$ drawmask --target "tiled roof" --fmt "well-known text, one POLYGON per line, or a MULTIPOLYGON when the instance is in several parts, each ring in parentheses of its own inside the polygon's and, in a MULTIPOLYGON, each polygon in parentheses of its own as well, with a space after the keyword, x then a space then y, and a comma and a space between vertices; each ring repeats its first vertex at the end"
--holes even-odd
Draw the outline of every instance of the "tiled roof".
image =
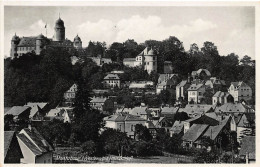
POLYGON ((132 114, 133 115, 147 115, 147 111, 146 113, 147 107, 137 107, 133 108, 131 115, 132 114))
POLYGON ((30 116, 28 117, 32 118, 39 110, 44 108, 48 103, 40 102, 42 103, 39 102, 38 104, 37 102, 35 103, 30 102, 28 103, 24 106, 28 106, 31 107, 30 116))
POLYGON ((255 113, 244 113, 240 120, 239 121, 237 126, 239 127, 243 127, 248 126, 248 124, 252 126, 256 125, 255 124, 255 113))
POLYGON ((108 74, 107 77, 106 75, 104 79, 106 80, 115 79, 119 80, 119 76, 116 74, 108 74))
POLYGON ((244 138, 242 139, 240 152, 239 153, 240 156, 245 156, 247 154, 249 155, 249 159, 256 159, 255 154, 256 147, 255 142, 255 138, 257 137, 253 136, 244 136, 244 138))
POLYGON ((160 84, 164 83, 169 80, 173 78, 175 76, 179 76, 176 74, 160 74, 158 80, 158 84, 160 84))
POLYGON ((224 92, 218 91, 212 96, 215 97, 226 97, 231 94, 227 92, 224 92))
POLYGON ((203 71, 209 76, 211 76, 211 73, 206 69, 199 69, 197 72, 197 74, 199 74, 203 71))
POLYGON ((216 107, 215 112, 247 112, 247 110, 246 106, 245 106, 241 103, 226 103, 218 107, 216 107))
POLYGON ((221 121, 219 125, 213 126, 209 126, 209 127, 205 133, 204 132, 203 136, 207 136, 211 138, 209 139, 215 140, 215 139, 219 134, 228 122, 228 121, 230 118, 231 117, 226 117, 225 119, 221 121))
POLYGON ((186 85, 187 83, 188 85, 187 81, 188 82, 187 80, 184 80, 180 82, 176 87, 182 87, 186 85))
POLYGON ((117 122, 132 121, 146 121, 146 120, 134 115, 129 114, 125 114, 121 113, 119 114, 111 115, 104 118, 105 121, 112 121, 117 122))
POLYGON ((132 115, 128 114, 127 113, 125 120, 126 121, 146 121, 146 120, 137 116, 132 115))
POLYGON ((205 124, 209 125, 214 126, 219 124, 219 121, 208 116, 204 115, 199 115, 199 116, 186 120, 183 122, 188 122, 198 124, 205 124))
POLYGON ((184 134, 183 139, 184 140, 188 141, 192 141, 194 142, 206 131, 209 126, 210 125, 200 124, 193 124, 189 130, 184 134))
POLYGON ((17 137, 30 149, 33 153, 33 154, 37 155, 41 155, 41 151, 36 147, 38 146, 36 146, 23 134, 18 134, 17 137))
POLYGON ((15 133, 14 131, 4 131, 4 158, 5 158, 12 140, 15 133))
POLYGON ((176 112, 177 112, 179 108, 177 107, 162 107, 161 112, 161 114, 176 114, 176 112))
POLYGON ((201 104, 203 105, 199 104, 187 104, 183 110, 185 112, 188 114, 197 113, 201 114, 203 113, 207 113, 212 107, 212 105, 207 105, 201 104))
POLYGON ((10 110, 5 113, 5 115, 10 114, 16 116, 20 115, 21 114, 25 111, 29 109, 31 109, 31 107, 25 106, 13 106, 10 110))
POLYGON ((184 125, 184 122, 182 121, 178 121, 176 120, 173 125, 171 129, 169 130, 173 131, 173 133, 179 134, 183 129, 184 125))
POLYGON ((35 47, 36 45, 36 37, 22 37, 18 45, 18 47, 35 47))
POLYGON ((205 85, 201 83, 198 84, 191 84, 189 88, 188 87, 188 91, 192 91, 197 90, 203 86, 205 85))

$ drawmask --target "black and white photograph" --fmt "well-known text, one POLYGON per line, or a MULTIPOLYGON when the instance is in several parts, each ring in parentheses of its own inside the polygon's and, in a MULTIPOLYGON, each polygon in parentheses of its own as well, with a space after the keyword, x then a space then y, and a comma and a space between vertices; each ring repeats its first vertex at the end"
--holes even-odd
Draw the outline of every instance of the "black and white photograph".
POLYGON ((2 83, 2 120, 3 142, 3 164, 173 164, 256 164, 256 118, 257 102, 256 85, 257 33, 257 10, 259 10, 259 2, 243 3, 231 2, 227 5, 218 2, 208 5, 191 3, 190 5, 173 2, 167 2, 118 3, 81 3, 71 1, 72 6, 65 2, 41 4, 37 3, 3 4, 2 31, 2 68, 3 72, 2 83))

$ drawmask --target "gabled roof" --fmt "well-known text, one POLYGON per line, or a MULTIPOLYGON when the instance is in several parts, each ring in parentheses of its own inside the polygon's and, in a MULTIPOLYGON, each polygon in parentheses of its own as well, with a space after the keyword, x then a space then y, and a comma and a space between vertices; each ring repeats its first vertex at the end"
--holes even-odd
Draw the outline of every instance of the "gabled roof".
POLYGON ((244 136, 244 138, 242 139, 240 152, 239 153, 240 156, 246 156, 247 153, 249 155, 249 159, 256 159, 255 154, 256 147, 255 142, 255 138, 257 137, 253 136, 244 136))
POLYGON ((177 110, 178 112, 179 107, 162 107, 161 110, 161 114, 176 114, 177 110))
POLYGON ((210 125, 200 124, 193 124, 189 130, 184 134, 183 139, 183 140, 195 142, 207 129, 209 126, 210 125))
POLYGON ((249 87, 245 82, 241 81, 239 82, 231 82, 231 86, 232 84, 235 88, 236 89, 240 87, 241 86, 248 86, 249 87))
POLYGON ((13 106, 10 110, 5 113, 5 115, 10 114, 16 116, 20 115, 21 114, 25 111, 29 109, 31 109, 31 107, 25 106, 13 106))
POLYGON ((116 74, 109 74, 103 78, 106 80, 108 80, 113 79, 114 81, 114 79, 119 80, 119 76, 116 74))
POLYGON ((215 97, 226 97, 230 95, 230 93, 226 92, 218 91, 212 96, 215 97))
POLYGON ((179 76, 176 74, 159 74, 158 83, 158 84, 162 84, 167 82, 167 81, 171 79, 175 76, 175 77, 179 76))
POLYGON ((137 59, 133 58, 125 58, 124 57, 123 62, 133 62, 137 59))
POLYGON ((179 134, 181 131, 182 133, 182 131, 184 127, 184 122, 182 121, 178 121, 176 120, 173 125, 171 129, 169 130, 173 131, 173 133, 179 134))
POLYGON ((50 144, 46 141, 40 133, 34 128, 28 129, 30 128, 23 128, 25 129, 21 130, 18 136, 18 137, 32 152, 36 155, 40 155, 47 152, 53 151, 53 149, 50 144))
POLYGON ((125 121, 146 121, 146 120, 137 116, 128 114, 125 116, 125 121))
POLYGON ((205 85, 201 83, 197 84, 193 84, 195 83, 191 84, 189 88, 188 87, 188 91, 195 91, 199 89, 205 85))
POLYGON ((51 109, 47 114, 46 116, 49 117, 56 117, 59 112, 60 114, 61 110, 57 108, 54 109, 51 109))
POLYGON ((246 106, 245 106, 241 103, 226 103, 218 107, 216 107, 215 112, 247 112, 247 110, 246 106))
POLYGON ((240 127, 248 126, 249 125, 254 126, 255 124, 255 113, 244 113, 240 120, 239 121, 237 126, 240 127))
POLYGON ((152 121, 147 121, 146 124, 145 124, 148 129, 152 129, 156 128, 152 121))
POLYGON ((204 115, 199 115, 199 116, 186 120, 183 122, 187 122, 197 124, 205 124, 209 125, 214 126, 219 124, 219 121, 208 116, 204 115))
POLYGON ((147 107, 137 107, 133 108, 131 115, 132 114, 133 115, 147 115, 147 111, 146 113, 147 107))
POLYGON ((205 133, 204 132, 203 136, 206 136, 213 140, 215 140, 218 135, 219 135, 222 130, 226 125, 227 124, 229 119, 231 118, 229 117, 225 118, 224 120, 220 121, 219 125, 213 126, 209 126, 209 127, 205 133))
POLYGON ((190 85, 190 82, 189 84, 187 80, 183 80, 175 87, 184 87, 186 85, 190 85))
POLYGON ((202 114, 203 113, 207 113, 211 108, 214 109, 212 105, 196 104, 187 104, 183 110, 185 112, 188 114, 193 113, 198 113, 202 114))
POLYGON ((48 103, 41 102, 37 103, 38 102, 32 103, 34 102, 30 102, 25 105, 26 106, 32 107, 31 108, 30 114, 29 118, 32 118, 39 110, 44 108, 48 103))
POLYGON ((4 131, 4 158, 5 158, 9 149, 9 147, 11 143, 15 133, 14 131, 4 131))
POLYGON ((104 118, 104 121, 112 121, 117 122, 132 121, 146 121, 146 120, 137 116, 129 114, 125 114, 121 113, 119 114, 111 115, 104 118))

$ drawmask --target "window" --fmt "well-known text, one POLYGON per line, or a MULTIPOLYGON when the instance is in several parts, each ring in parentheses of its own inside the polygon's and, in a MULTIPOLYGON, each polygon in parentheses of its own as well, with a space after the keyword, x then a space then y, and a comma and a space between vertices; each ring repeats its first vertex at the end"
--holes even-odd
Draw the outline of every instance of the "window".
POLYGON ((155 60, 155 57, 153 57, 153 60, 155 60))
POLYGON ((147 65, 149 65, 149 62, 147 62, 147 65))
POLYGON ((121 132, 121 125, 119 125, 119 129, 121 132))
POLYGON ((153 62, 153 65, 155 65, 155 62, 153 62))
POLYGON ((131 131, 134 131, 134 125, 131 125, 131 131))
POLYGON ((199 92, 199 96, 203 95, 202 94, 202 92, 199 92))

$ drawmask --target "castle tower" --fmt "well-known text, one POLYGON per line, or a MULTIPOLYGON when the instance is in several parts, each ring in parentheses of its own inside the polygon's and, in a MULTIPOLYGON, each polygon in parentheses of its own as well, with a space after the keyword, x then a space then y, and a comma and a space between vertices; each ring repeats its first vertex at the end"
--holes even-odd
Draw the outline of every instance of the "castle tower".
POLYGON ((55 30, 54 41, 64 41, 65 39, 65 29, 63 20, 61 20, 60 18, 56 21, 54 29, 55 30))
POLYGON ((153 71, 157 72, 157 56, 154 54, 154 50, 151 48, 149 51, 148 46, 144 51, 144 66, 145 68, 143 69, 148 70, 146 71, 150 74, 153 71))
POLYGON ((36 55, 39 55, 42 50, 44 46, 44 41, 45 37, 41 34, 37 36, 36 39, 36 55))
POLYGON ((20 39, 16 34, 15 32, 15 34, 12 38, 11 43, 11 50, 10 55, 13 59, 17 54, 17 45, 19 44, 20 40, 20 39))
POLYGON ((77 35, 74 39, 73 45, 76 49, 81 48, 82 48, 82 43, 81 38, 77 35))

